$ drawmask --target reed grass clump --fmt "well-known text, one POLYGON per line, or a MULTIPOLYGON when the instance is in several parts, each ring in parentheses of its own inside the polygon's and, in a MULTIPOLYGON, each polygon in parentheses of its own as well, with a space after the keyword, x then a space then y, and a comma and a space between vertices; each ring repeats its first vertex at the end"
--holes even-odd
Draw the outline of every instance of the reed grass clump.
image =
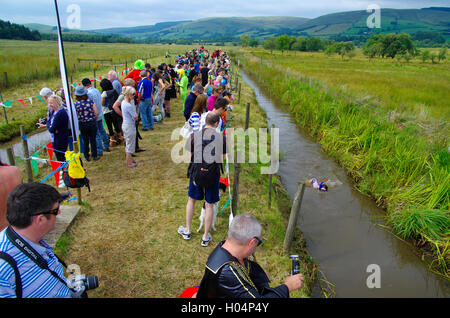
POLYGON ((388 218, 388 222, 400 237, 404 239, 412 239, 416 240, 427 237, 435 241, 441 241, 445 239, 446 235, 450 235, 450 212, 436 209, 410 209, 391 214, 388 218))

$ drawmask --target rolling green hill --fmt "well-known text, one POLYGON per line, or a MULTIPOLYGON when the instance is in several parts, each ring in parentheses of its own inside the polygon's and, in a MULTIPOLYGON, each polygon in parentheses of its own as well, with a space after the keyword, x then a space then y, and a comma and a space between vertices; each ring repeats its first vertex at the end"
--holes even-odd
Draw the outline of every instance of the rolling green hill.
POLYGON ((308 20, 307 18, 291 17, 252 17, 248 18, 238 17, 218 17, 216 18, 206 18, 193 21, 184 21, 165 23, 159 23, 152 26, 147 26, 131 28, 92 30, 92 32, 103 33, 111 33, 122 36, 128 36, 138 40, 152 39, 167 40, 217 40, 230 40, 237 39, 244 34, 249 34, 257 38, 272 35, 279 35, 288 32, 298 27, 308 20))
POLYGON ((381 29, 369 29, 367 26, 367 18, 372 14, 365 11, 358 11, 344 12, 325 15, 308 21, 294 31, 312 36, 318 36, 327 37, 339 35, 344 36, 366 35, 372 33, 406 33, 413 34, 419 32, 438 32, 449 40, 450 36, 450 8, 435 8, 413 9, 384 9, 382 8, 380 12, 381 18, 381 29))
MULTIPOLYGON (((153 25, 133 27, 113 28, 81 31, 66 29, 62 30, 67 33, 79 33, 110 34, 122 37, 128 37, 134 40, 155 42, 162 41, 198 40, 207 41, 238 41, 243 34, 248 34, 257 39, 263 39, 273 36, 277 36, 285 34, 297 36, 312 36, 348 40, 364 40, 374 33, 404 33, 414 34, 426 32, 440 36, 450 41, 450 8, 442 8, 433 7, 420 9, 381 9, 381 29, 371 29, 367 27, 367 18, 373 13, 362 10, 358 11, 342 12, 324 15, 313 19, 297 17, 224 17, 207 18, 191 21, 178 21, 158 23, 153 25)), ((25 25, 33 30, 37 30, 42 33, 55 33, 55 27, 36 24, 25 25)))

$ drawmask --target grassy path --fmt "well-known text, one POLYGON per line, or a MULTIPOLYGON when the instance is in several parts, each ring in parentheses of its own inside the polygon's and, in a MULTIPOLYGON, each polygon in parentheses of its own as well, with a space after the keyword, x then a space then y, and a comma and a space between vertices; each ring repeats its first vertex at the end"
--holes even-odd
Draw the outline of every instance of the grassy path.
MULTIPOLYGON (((209 254, 220 241, 227 237, 229 209, 216 219, 216 232, 212 232, 213 240, 209 247, 200 247, 201 233, 194 232, 198 228, 201 205, 197 203, 192 227, 193 235, 190 241, 184 241, 177 233, 178 225, 185 225, 185 208, 187 200, 188 180, 186 176, 187 164, 174 164, 171 159, 171 149, 179 140, 171 141, 172 130, 182 127, 184 121, 180 99, 172 100, 171 111, 172 116, 162 124, 156 124, 154 131, 142 132, 141 148, 146 149, 135 158, 139 165, 137 168, 126 168, 124 147, 113 148, 112 153, 105 153, 99 161, 85 163, 87 174, 91 181, 91 194, 83 189, 83 198, 87 203, 65 235, 58 242, 56 250, 69 264, 74 263, 79 265, 82 273, 99 276, 100 288, 90 293, 90 297, 176 297, 187 287, 198 285, 203 275, 205 263, 209 254)), ((263 235, 266 241, 256 253, 257 259, 268 273, 273 285, 283 283, 290 270, 289 253, 282 250, 284 235, 290 203, 289 198, 277 179, 274 186, 275 198, 271 209, 267 209, 267 176, 259 174, 258 167, 253 165, 242 165, 240 181, 240 211, 256 216, 263 224, 263 235)), ((303 271, 306 277, 306 287, 301 291, 296 292, 290 297, 307 297, 316 269, 307 252, 303 251, 304 242, 298 234, 292 252, 301 255, 303 271)), ((242 127, 245 119, 245 108, 235 104, 234 111, 235 119, 230 123, 234 127, 242 127)), ((264 113, 255 107, 252 110, 252 127, 266 124, 264 113)), ((251 100, 256 105, 253 92, 244 84, 241 105, 251 100)), ((221 198, 220 209, 225 205, 228 193, 221 198)))

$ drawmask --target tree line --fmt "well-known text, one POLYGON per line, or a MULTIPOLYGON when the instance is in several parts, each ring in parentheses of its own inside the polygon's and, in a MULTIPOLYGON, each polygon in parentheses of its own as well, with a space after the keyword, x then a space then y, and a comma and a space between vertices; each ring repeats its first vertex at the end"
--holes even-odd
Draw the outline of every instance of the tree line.
MULTIPOLYGON (((98 34, 74 33, 63 33, 62 36, 63 40, 69 42, 83 42, 106 43, 135 43, 135 41, 129 38, 117 36, 98 34)), ((53 33, 41 33, 41 39, 43 40, 58 41, 58 35, 53 33)))
MULTIPOLYGON (((21 40, 39 41, 44 40, 57 41, 58 37, 56 33, 41 33, 36 30, 32 31, 23 25, 12 23, 8 21, 0 20, 0 39, 21 40)), ((70 42, 88 42, 111 43, 135 43, 135 41, 127 37, 123 37, 110 35, 79 33, 69 33, 63 32, 63 40, 70 42)))
POLYGON ((0 20, 0 39, 22 40, 41 41, 41 34, 37 31, 32 31, 26 27, 22 25, 13 23, 6 21, 0 20))
MULTIPOLYGON (((425 61, 430 60, 434 63, 439 62, 446 59, 447 51, 447 42, 438 41, 443 45, 438 53, 431 53, 428 49, 420 50, 413 39, 418 39, 417 35, 412 37, 408 34, 404 33, 398 34, 393 33, 389 34, 380 33, 371 35, 366 42, 361 44, 363 54, 370 59, 375 57, 396 59, 400 60, 403 59, 407 62, 413 58, 419 58, 425 61)), ((252 38, 250 35, 245 34, 241 36, 241 45, 244 47, 251 47, 262 46, 269 51, 279 50, 283 53, 287 51, 317 52, 322 51, 327 55, 337 54, 343 58, 346 57, 351 58, 356 55, 356 46, 353 41, 338 41, 330 39, 325 39, 317 37, 308 37, 287 35, 273 36, 261 41, 252 38)), ((427 37, 424 33, 419 36, 427 37)))

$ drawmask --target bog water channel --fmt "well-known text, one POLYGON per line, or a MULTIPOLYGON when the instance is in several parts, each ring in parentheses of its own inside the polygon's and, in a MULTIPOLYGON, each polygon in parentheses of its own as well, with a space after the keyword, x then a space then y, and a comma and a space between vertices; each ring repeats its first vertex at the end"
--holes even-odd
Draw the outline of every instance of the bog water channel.
MULTIPOLYGON (((273 123, 279 130, 281 159, 278 174, 291 198, 295 196, 299 181, 306 180, 314 177, 328 179, 335 187, 330 188, 328 192, 319 192, 311 187, 306 187, 297 225, 306 237, 308 251, 317 263, 327 280, 335 286, 336 297, 379 298, 417 297, 434 298, 450 296, 450 283, 444 278, 429 271, 426 263, 422 261, 412 246, 394 236, 384 226, 384 211, 378 208, 374 201, 362 195, 352 188, 352 182, 341 167, 325 154, 319 145, 312 141, 293 121, 288 111, 265 94, 251 78, 241 71, 242 79, 251 86, 256 95, 258 103, 266 112, 269 128, 273 123), (368 279, 373 284, 375 273, 379 273, 379 288, 367 284, 368 279)), ((312 297, 321 297, 320 289, 316 286, 312 297)))
MULTIPOLYGON (((30 156, 35 152, 44 149, 40 146, 46 146, 51 140, 49 132, 45 129, 35 133, 31 133, 27 135, 28 143, 28 148, 30 156)), ((21 138, 18 137, 13 141, 0 146, 0 160, 5 163, 10 163, 8 159, 6 149, 8 148, 12 148, 14 156, 16 160, 20 159, 24 159, 25 156, 23 151, 23 147, 22 143, 21 138)))

